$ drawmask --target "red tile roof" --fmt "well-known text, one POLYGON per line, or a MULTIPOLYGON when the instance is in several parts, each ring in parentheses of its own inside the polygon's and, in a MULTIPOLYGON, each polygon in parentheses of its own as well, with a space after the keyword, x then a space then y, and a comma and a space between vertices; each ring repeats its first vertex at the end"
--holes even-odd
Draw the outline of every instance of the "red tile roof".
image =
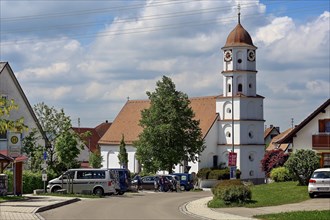
POLYGON ((85 143, 84 144, 88 147, 91 152, 95 152, 95 151, 97 148, 99 139, 101 138, 94 128, 86 128, 72 127, 72 128, 76 133, 81 134, 82 134, 88 131, 91 132, 92 135, 83 139, 85 143))
POLYGON ((281 149, 284 151, 288 148, 289 144, 288 143, 284 143, 280 144, 281 140, 286 138, 289 133, 294 129, 292 128, 290 128, 285 131, 274 137, 271 141, 269 145, 266 150, 267 151, 268 151, 280 148, 281 149))
MULTIPOLYGON (((13 162, 14 158, 8 156, 8 151, 6 150, 0 150, 0 157, 2 154, 4 158, 10 160, 12 160, 13 162)), ((18 162, 23 162, 27 160, 28 158, 28 157, 24 155, 20 155, 22 156, 15 158, 15 161, 18 162)))
MULTIPOLYGON (((142 127, 138 125, 141 118, 141 110, 149 108, 150 104, 150 100, 128 100, 117 116, 110 127, 100 140, 98 144, 112 144, 117 145, 121 142, 122 135, 124 135, 126 144, 131 144, 138 139, 138 135, 142 132, 142 127)), ((195 119, 200 120, 200 127, 202 131, 203 137, 205 137, 211 127, 216 120, 218 116, 216 112, 216 96, 208 96, 206 97, 198 97, 190 99, 191 103, 190 104, 195 114, 195 119)))

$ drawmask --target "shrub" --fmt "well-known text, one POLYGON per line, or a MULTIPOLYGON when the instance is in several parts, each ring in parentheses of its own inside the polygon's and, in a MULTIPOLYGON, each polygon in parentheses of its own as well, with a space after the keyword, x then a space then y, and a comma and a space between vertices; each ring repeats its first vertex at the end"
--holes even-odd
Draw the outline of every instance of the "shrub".
POLYGON ((211 168, 202 168, 198 171, 197 176, 199 178, 204 179, 208 179, 209 173, 212 171, 211 168))
POLYGON ((211 179, 215 179, 220 180, 229 179, 230 177, 230 173, 228 168, 224 169, 221 169, 213 170, 209 173, 208 178, 211 179))
POLYGON ((214 196, 214 197, 219 198, 222 193, 222 192, 224 189, 234 185, 243 185, 243 184, 240 179, 236 179, 232 180, 223 180, 218 183, 214 186, 213 186, 211 190, 214 196))
MULTIPOLYGON (((39 172, 35 172, 28 170, 24 170, 23 173, 23 193, 31 193, 36 189, 42 189, 44 188, 44 184, 42 180, 42 174, 39 170, 39 172)), ((8 175, 8 190, 9 192, 13 192, 13 172, 9 171, 4 172, 8 175)), ((47 179, 49 180, 54 178, 58 176, 54 173, 49 172, 48 174, 47 172, 47 179)))
POLYGON ((277 167, 272 170, 270 174, 270 178, 272 179, 276 182, 281 182, 290 181, 291 179, 289 170, 285 167, 277 167))
POLYGON ((314 151, 301 149, 292 154, 285 164, 285 167, 289 170, 290 174, 294 176, 299 182, 300 185, 308 185, 309 180, 314 170, 320 167, 320 159, 314 151))
POLYGON ((223 200, 226 204, 234 202, 237 203, 242 203, 251 199, 251 191, 249 187, 249 186, 242 184, 244 183, 237 179, 233 180, 224 180, 215 185, 212 189, 212 192, 214 196, 214 198, 223 200))
POLYGON ((269 177, 271 170, 277 167, 279 167, 283 166, 288 159, 289 158, 289 154, 284 153, 283 150, 279 149, 275 150, 267 151, 264 156, 264 157, 261 162, 262 167, 262 171, 264 171, 265 172, 267 177, 269 177))
POLYGON ((244 185, 233 185, 224 189, 221 194, 220 197, 224 202, 225 204, 236 203, 243 203, 247 201, 251 200, 251 191, 249 187, 244 185))

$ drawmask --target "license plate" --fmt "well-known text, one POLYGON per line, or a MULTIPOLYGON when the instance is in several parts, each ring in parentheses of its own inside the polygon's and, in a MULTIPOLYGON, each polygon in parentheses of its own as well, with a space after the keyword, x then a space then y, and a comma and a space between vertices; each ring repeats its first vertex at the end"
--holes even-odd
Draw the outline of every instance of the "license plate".
POLYGON ((320 187, 316 189, 319 191, 330 191, 330 188, 328 187, 320 187))

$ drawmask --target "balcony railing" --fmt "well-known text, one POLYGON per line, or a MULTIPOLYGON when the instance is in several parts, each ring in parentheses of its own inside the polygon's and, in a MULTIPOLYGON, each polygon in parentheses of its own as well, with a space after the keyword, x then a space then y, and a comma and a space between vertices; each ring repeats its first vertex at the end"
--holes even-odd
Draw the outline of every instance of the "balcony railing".
POLYGON ((312 136, 312 144, 313 150, 330 150, 330 133, 320 133, 312 136))

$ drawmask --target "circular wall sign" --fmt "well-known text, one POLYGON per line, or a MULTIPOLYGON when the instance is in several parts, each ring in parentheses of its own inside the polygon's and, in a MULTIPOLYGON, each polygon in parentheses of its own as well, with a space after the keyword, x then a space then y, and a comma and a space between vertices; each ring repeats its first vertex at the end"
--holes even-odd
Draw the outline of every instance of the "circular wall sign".
POLYGON ((17 136, 12 136, 11 139, 11 143, 15 144, 19 143, 17 142, 19 141, 17 136))

